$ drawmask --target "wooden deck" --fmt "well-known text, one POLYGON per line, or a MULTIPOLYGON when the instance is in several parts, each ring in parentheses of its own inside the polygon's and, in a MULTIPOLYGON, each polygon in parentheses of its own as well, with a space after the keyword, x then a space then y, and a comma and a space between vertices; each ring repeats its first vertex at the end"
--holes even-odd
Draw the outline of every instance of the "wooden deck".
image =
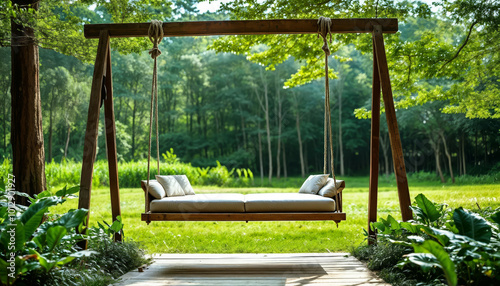
POLYGON ((388 285, 366 268, 364 264, 352 257, 344 253, 334 253, 328 254, 318 253, 304 254, 166 254, 154 256, 155 261, 145 272, 132 271, 122 276, 123 281, 116 285, 123 286, 127 285, 140 286, 181 285, 217 285, 246 286, 257 285, 261 286, 282 285, 330 285, 334 286, 345 285, 357 285, 361 286, 388 285))

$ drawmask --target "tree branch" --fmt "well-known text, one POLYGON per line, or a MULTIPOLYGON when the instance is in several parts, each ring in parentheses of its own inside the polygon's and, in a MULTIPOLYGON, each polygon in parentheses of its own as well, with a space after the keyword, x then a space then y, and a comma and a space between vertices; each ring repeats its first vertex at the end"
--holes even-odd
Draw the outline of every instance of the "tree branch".
POLYGON ((456 53, 453 58, 450 59, 446 62, 443 65, 440 69, 439 71, 441 71, 447 65, 457 58, 462 49, 465 47, 468 42, 468 41, 473 30, 473 27, 479 22, 477 21, 476 21, 472 23, 469 29, 469 30, 468 34, 464 42, 460 47, 456 53))

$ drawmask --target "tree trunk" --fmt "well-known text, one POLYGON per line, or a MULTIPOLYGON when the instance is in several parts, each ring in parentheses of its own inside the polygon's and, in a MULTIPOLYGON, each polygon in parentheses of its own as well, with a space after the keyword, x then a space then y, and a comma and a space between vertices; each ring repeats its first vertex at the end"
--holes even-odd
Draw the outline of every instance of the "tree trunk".
POLYGON ((135 129, 136 116, 137 106, 137 102, 134 101, 133 104, 132 121, 132 136, 131 134, 132 140, 131 153, 131 157, 134 158, 135 154, 135 139, 136 131, 135 133, 136 127, 135 129))
POLYGON ((303 145, 301 137, 300 124, 300 117, 298 112, 297 110, 296 119, 296 127, 298 139, 299 149, 299 154, 301 166, 301 175, 303 179, 305 176, 305 164, 303 150, 303 145))
POLYGON ((277 151, 276 157, 277 163, 277 179, 280 179, 280 174, 281 168, 280 163, 281 141, 282 119, 283 119, 282 112, 282 103, 280 90, 281 88, 279 84, 279 74, 278 72, 275 78, 275 84, 277 100, 277 104, 278 108, 277 115, 278 122, 277 151))
POLYGON ((287 166, 286 155, 285 144, 286 143, 282 142, 283 153, 282 160, 283 158, 283 162, 284 176, 286 180, 288 176, 287 173, 287 166))
MULTIPOLYGON (((12 66, 11 93, 11 103, 12 107, 11 118, 11 138, 13 157, 13 174, 15 178, 15 190, 27 193, 32 196, 46 190, 44 144, 42 126, 41 102, 39 80, 39 52, 33 29, 18 23, 12 18, 11 23, 11 62, 12 66)), ((38 2, 34 1, 23 7, 38 10, 38 2)), ((25 205, 30 204, 28 200, 22 198, 17 202, 25 205)), ((26 1, 11 1, 15 4, 26 4, 26 1)))
POLYGON ((462 134, 462 153, 463 169, 463 175, 464 175, 468 174, 466 172, 466 164, 465 141, 465 136, 466 135, 462 134))
POLYGON ((263 163, 262 144, 260 128, 260 122, 258 125, 258 143, 259 159, 260 175, 261 181, 261 185, 263 185, 263 178, 264 174, 263 163))
MULTIPOLYGON (((339 149, 340 167, 340 175, 343 176, 345 175, 344 160, 343 146, 342 127, 342 92, 343 88, 337 88, 338 92, 339 110, 338 125, 339 123, 338 134, 339 149)), ((345 80, 340 80, 339 84, 343 85, 344 81, 345 80)), ((333 154, 330 155, 333 156, 333 154)))
POLYGON ((64 156, 65 160, 67 158, 67 154, 70 140, 71 126, 68 122, 68 124, 67 136, 64 152, 64 156))
POLYGON ((439 144, 437 141, 434 146, 433 144, 434 153, 435 157, 436 169, 442 183, 445 183, 445 181, 440 164, 440 158, 439 160, 440 155, 440 151, 439 144))
POLYGON ((50 107, 49 116, 49 140, 48 145, 49 143, 48 150, 48 162, 51 162, 52 160, 52 146, 53 128, 53 121, 52 106, 50 107))
POLYGON ((269 111, 269 105, 268 94, 267 85, 265 85, 264 95, 265 101, 265 106, 266 132, 267 136, 268 154, 268 164, 269 168, 268 173, 269 171, 268 177, 269 183, 272 183, 273 167, 272 149, 271 142, 270 126, 269 111))
POLYGON ((441 138, 442 142, 444 146, 445 154, 448 160, 448 165, 451 178, 452 179, 452 183, 455 183, 455 179, 454 177, 452 165, 451 156, 448 151, 448 149, 445 136, 444 137, 444 132, 439 132, 439 134, 441 138))

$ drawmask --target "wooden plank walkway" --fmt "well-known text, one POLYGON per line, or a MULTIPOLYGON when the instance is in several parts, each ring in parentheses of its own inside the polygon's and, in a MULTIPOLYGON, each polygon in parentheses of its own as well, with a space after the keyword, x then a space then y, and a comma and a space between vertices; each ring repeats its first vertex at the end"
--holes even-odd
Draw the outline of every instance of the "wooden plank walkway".
POLYGON ((145 272, 132 271, 122 276, 122 281, 116 285, 126 286, 201 285, 215 285, 248 286, 255 285, 264 286, 301 285, 330 285, 334 286, 347 285, 371 286, 380 285, 389 285, 368 270, 364 264, 345 253, 302 253, 300 254, 165 254, 153 256, 155 261, 145 272))

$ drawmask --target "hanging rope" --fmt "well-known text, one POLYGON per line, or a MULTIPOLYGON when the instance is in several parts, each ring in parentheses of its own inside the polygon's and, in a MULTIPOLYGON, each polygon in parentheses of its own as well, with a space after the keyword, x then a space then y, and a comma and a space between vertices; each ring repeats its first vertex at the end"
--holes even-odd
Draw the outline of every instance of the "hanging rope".
POLYGON ((334 170, 333 143, 332 137, 331 116, 330 105, 329 82, 328 57, 331 53, 329 47, 327 38, 330 34, 330 44, 332 41, 332 34, 330 29, 331 25, 331 19, 326 17, 320 17, 318 21, 318 38, 320 35, 323 39, 324 45, 321 47, 325 54, 325 112, 324 119, 325 117, 324 126, 324 174, 328 174, 328 146, 330 153, 330 163, 332 174, 334 181, 335 189, 337 185, 334 170))
POLYGON ((160 167, 159 163, 160 159, 159 148, 159 142, 158 119, 158 97, 157 74, 157 57, 161 55, 161 52, 158 47, 163 38, 163 34, 162 21, 152 20, 148 31, 148 35, 150 40, 153 44, 153 48, 148 51, 154 61, 153 74, 151 95, 150 114, 149 136, 148 155, 147 178, 147 186, 149 191, 150 170, 151 150, 151 143, 153 119, 153 114, 155 114, 156 135, 157 157, 157 174, 160 175, 160 167))

